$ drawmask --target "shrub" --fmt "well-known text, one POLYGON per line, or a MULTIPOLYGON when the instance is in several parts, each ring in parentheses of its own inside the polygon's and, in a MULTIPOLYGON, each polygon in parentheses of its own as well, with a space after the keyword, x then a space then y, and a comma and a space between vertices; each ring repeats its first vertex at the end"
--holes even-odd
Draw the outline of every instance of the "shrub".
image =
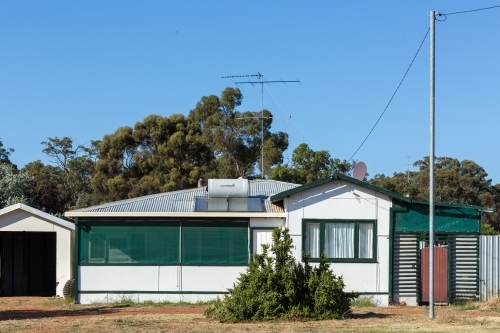
POLYGON ((349 315, 351 298, 343 290, 345 286, 342 277, 337 277, 330 270, 326 258, 323 253, 318 267, 312 267, 309 263, 309 255, 304 254, 302 259, 303 263, 297 263, 291 252, 292 240, 287 229, 276 228, 273 232, 273 246, 262 245, 262 254, 255 254, 250 262, 246 273, 242 274, 224 299, 218 300, 205 310, 205 316, 223 321, 234 322, 256 320, 268 320, 281 318, 292 319, 339 319, 349 315))

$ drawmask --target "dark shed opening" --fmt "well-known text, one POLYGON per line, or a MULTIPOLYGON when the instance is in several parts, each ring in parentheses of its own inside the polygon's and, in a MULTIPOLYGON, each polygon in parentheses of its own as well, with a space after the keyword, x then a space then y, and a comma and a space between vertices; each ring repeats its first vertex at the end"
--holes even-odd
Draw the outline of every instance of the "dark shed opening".
POLYGON ((0 290, 1 296, 51 296, 56 294, 56 232, 0 232, 0 290))

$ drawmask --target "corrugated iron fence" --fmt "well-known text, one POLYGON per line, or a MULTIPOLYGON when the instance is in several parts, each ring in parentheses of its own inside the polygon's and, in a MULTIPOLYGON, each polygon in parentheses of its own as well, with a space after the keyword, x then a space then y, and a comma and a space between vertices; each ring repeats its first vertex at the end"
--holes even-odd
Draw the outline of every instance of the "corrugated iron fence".
POLYGON ((479 282, 480 301, 486 301, 492 297, 500 297, 500 236, 480 236, 480 284, 479 282))

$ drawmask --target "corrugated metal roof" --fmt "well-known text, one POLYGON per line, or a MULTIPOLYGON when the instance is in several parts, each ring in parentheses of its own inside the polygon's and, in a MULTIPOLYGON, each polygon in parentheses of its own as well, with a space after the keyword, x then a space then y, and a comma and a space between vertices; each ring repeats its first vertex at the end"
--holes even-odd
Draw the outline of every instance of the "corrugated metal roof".
MULTIPOLYGON (((111 213, 115 212, 119 213, 146 212, 180 212, 185 213, 194 211, 194 199, 197 197, 207 197, 208 194, 205 187, 192 189, 168 192, 113 202, 101 205, 70 211, 73 212, 102 212, 111 213)), ((270 213, 282 213, 284 210, 281 202, 272 203, 268 200, 269 196, 301 186, 296 184, 270 180, 249 180, 249 197, 260 197, 264 200, 265 212, 270 213)))

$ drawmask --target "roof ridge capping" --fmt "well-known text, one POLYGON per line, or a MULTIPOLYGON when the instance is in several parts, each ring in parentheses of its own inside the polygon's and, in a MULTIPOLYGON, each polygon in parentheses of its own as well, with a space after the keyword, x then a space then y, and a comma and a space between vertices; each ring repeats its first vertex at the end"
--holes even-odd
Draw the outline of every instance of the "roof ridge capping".
MULTIPOLYGON (((326 177, 304 185, 270 196, 269 200, 274 203, 292 195, 333 181, 344 180, 353 184, 385 194, 391 198, 410 203, 421 204, 428 204, 428 201, 417 200, 404 196, 400 194, 363 181, 358 180, 352 177, 339 173, 334 173, 332 176, 326 177)), ((455 203, 435 202, 436 205, 458 208, 466 208, 475 209, 481 212, 495 212, 496 208, 489 208, 459 203, 455 203)))

